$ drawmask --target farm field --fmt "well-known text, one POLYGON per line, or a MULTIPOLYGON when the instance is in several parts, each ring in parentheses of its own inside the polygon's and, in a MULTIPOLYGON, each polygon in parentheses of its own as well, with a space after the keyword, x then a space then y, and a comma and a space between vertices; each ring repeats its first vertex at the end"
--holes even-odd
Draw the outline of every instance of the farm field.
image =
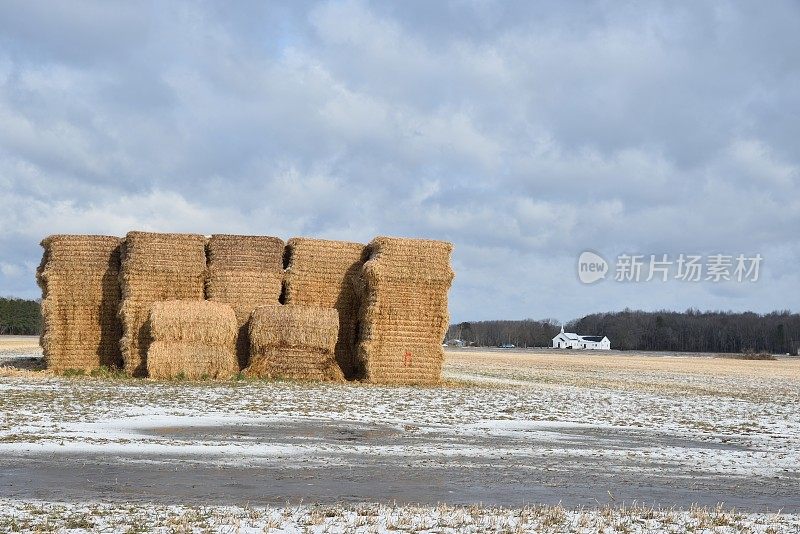
POLYGON ((130 525, 178 530, 194 527, 221 531, 225 528, 348 531, 356 527, 409 530, 519 530, 582 531, 608 527, 635 531, 705 529, 797 532, 800 528, 800 360, 750 361, 664 355, 565 353, 546 351, 447 350, 444 388, 394 387, 245 380, 221 382, 150 381, 115 377, 55 377, 41 370, 36 338, 0 338, 0 428, 0 530, 24 527, 126 530, 130 525))

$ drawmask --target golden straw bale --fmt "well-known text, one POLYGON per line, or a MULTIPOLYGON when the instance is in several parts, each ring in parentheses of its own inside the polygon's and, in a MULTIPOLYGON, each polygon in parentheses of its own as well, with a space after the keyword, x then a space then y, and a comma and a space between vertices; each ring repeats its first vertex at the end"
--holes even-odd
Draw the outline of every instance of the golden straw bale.
POLYGON ((42 261, 37 271, 37 282, 42 290, 42 307, 43 325, 41 343, 47 366, 57 372, 72 369, 92 370, 104 366, 119 366, 121 361, 118 343, 121 333, 121 325, 115 313, 120 301, 120 292, 117 280, 119 271, 121 239, 117 237, 85 235, 52 235, 40 242, 44 250, 42 261))
POLYGON ((335 351, 337 361, 346 378, 353 378, 356 373, 356 362, 355 358, 357 337, 356 327, 358 318, 359 300, 355 289, 354 282, 366 258, 366 246, 358 243, 303 238, 291 238, 287 244, 287 268, 285 274, 285 303, 291 305, 311 306, 337 309, 339 316, 339 333, 335 351))
POLYGON ((149 318, 150 333, 153 341, 148 345, 147 362, 148 375, 152 378, 173 378, 179 376, 193 379, 206 377, 211 378, 230 378, 239 371, 238 363, 235 352, 235 345, 238 328, 234 311, 229 305, 201 300, 197 301, 176 301, 153 302, 149 318))
POLYGON ((182 377, 189 379, 203 379, 207 378, 230 379, 239 372, 238 364, 233 348, 229 349, 223 347, 190 342, 153 341, 148 348, 147 363, 148 377, 158 379, 166 379, 182 377))
POLYGON ((208 263, 208 275, 206 281, 206 298, 212 301, 230 304, 235 311, 239 326, 239 332, 237 340, 237 352, 240 368, 246 367, 249 359, 249 337, 247 323, 253 310, 260 305, 278 304, 282 288, 284 243, 281 239, 266 236, 214 235, 209 240, 207 245, 208 263))
POLYGON ((358 360, 362 377, 369 382, 391 384, 432 384, 440 381, 443 353, 441 345, 449 323, 447 296, 454 274, 450 265, 451 243, 427 240, 378 237, 369 244, 370 258, 363 266, 358 284, 362 292, 362 306, 360 316, 360 339, 358 349, 358 360))
POLYGON ((254 310, 249 325, 251 348, 251 361, 245 373, 250 376, 278 378, 329 380, 341 381, 345 378, 335 360, 335 349, 339 325, 338 312, 332 308, 321 308, 290 305, 259 306, 254 310))
POLYGON ((171 234, 140 232, 128 232, 122 251, 122 259, 120 279, 123 302, 119 312, 123 327, 123 337, 120 343, 126 372, 134 376, 143 376, 147 370, 147 349, 151 339, 148 324, 150 307, 154 302, 168 300, 203 300, 206 273, 205 236, 193 234, 171 234))
POLYGON ((152 303, 150 314, 150 333, 153 340, 168 341, 181 341, 202 343, 225 346, 234 344, 238 329, 234 312, 230 305, 205 301, 190 301, 177 300, 152 303))
POLYGON ((276 269, 282 269, 284 246, 283 241, 279 238, 268 236, 213 234, 208 242, 208 267, 223 270, 252 271, 265 271, 272 272, 276 269))

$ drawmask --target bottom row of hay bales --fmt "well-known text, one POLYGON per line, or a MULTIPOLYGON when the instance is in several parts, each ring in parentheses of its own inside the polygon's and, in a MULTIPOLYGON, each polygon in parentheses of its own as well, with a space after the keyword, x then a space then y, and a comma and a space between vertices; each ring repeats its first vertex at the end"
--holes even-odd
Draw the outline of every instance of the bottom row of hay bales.
POLYGON ((228 305, 205 301, 176 301, 155 302, 151 308, 149 323, 150 334, 152 340, 147 351, 146 363, 148 375, 153 378, 172 378, 182 376, 189 379, 210 378, 230 378, 237 374, 239 370, 236 354, 237 322, 233 309, 228 305))
MULTIPOLYGON (((201 301, 167 301, 154 303, 151 309, 149 324, 152 340, 147 353, 147 371, 151 378, 182 378, 192 379, 211 378, 228 379, 238 374, 237 341, 239 327, 234 309, 230 305, 205 300, 201 301)), ((310 379, 334 381, 344 381, 344 376, 335 359, 335 348, 338 335, 339 319, 335 309, 277 305, 258 306, 253 312, 249 323, 250 353, 250 365, 243 371, 246 376, 268 378, 310 379)))

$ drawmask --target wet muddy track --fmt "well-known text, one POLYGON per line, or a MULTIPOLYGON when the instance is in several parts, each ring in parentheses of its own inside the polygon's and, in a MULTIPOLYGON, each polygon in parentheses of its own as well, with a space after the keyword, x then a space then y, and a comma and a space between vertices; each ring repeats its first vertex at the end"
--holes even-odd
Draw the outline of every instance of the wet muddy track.
MULTIPOLYGON (((363 423, 304 421, 261 426, 249 425, 140 428, 142 435, 192 443, 237 443, 311 447, 312 454, 292 459, 259 457, 256 462, 243 460, 240 467, 230 458, 222 466, 204 454, 163 455, 127 453, 83 454, 79 452, 36 454, 25 451, 0 459, 0 496, 21 499, 84 501, 145 501, 208 504, 260 504, 360 502, 483 504, 513 506, 536 503, 588 506, 635 501, 663 507, 687 507, 692 504, 715 505, 720 502, 747 511, 800 511, 800 477, 790 473, 777 479, 700 473, 674 462, 655 463, 622 455, 613 462, 583 454, 584 448, 615 447, 626 450, 663 444, 671 438, 650 432, 622 429, 561 428, 558 444, 564 451, 558 461, 517 452, 523 448, 552 447, 554 430, 526 433, 521 437, 481 435, 478 431, 460 434, 398 430, 393 426, 363 423), (415 458, 391 452, 424 446, 451 449, 452 455, 415 458), (361 453, 312 446, 342 444, 386 447, 381 454, 361 453), (458 449, 497 449, 497 456, 458 455, 458 449)), ((667 442, 671 446, 712 451, 741 448, 736 445, 681 439, 667 442)))

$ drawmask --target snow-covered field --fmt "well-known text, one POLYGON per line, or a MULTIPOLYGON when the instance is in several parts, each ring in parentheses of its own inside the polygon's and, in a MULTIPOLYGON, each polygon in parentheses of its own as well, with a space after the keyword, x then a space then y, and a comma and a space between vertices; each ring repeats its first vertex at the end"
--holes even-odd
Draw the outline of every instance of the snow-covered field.
MULTIPOLYGON (((698 358, 469 351, 447 352, 444 388, 388 387, 257 381, 205 382, 161 382, 113 377, 53 377, 42 371, 0 370, 0 529, 43 524, 65 529, 71 524, 122 531, 130 522, 168 529, 184 523, 219 530, 230 526, 344 532, 356 527, 421 531, 434 529, 592 531, 609 527, 636 531, 718 527, 719 531, 800 531, 800 360, 750 361, 698 358)), ((17 343, 4 362, 37 368, 17 343)))
POLYGON ((800 519, 792 515, 745 513, 717 508, 692 507, 688 510, 655 509, 641 506, 624 506, 569 510, 560 505, 505 508, 478 506, 407 506, 372 504, 348 505, 288 505, 280 507, 192 506, 149 504, 145 506, 128 505, 25 502, 0 499, 0 527, 3 531, 32 532, 137 532, 303 533, 401 532, 470 533, 498 532, 594 533, 602 532, 650 533, 654 532, 757 533, 800 532, 800 519))

